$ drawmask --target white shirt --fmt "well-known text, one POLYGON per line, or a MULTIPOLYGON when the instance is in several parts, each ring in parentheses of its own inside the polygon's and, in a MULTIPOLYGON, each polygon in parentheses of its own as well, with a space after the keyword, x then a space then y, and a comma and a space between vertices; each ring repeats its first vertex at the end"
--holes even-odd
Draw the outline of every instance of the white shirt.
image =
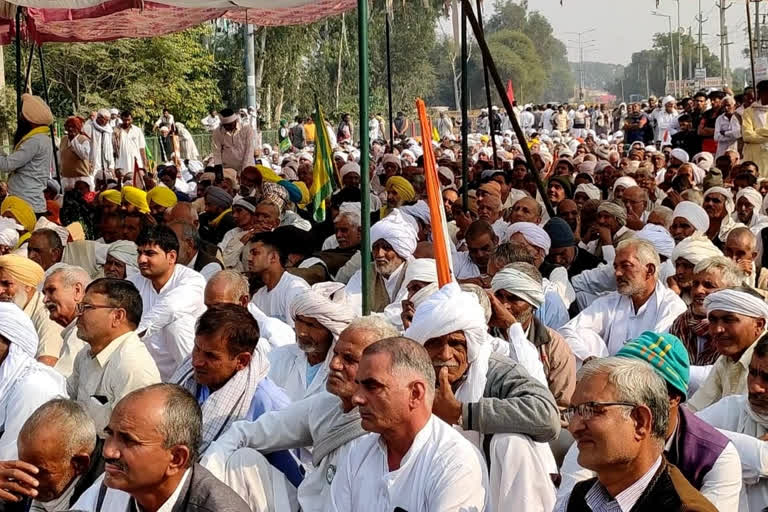
POLYGON ((270 351, 268 355, 270 362, 269 377, 279 386, 283 388, 291 400, 295 402, 325 390, 325 386, 327 379, 327 366, 324 362, 318 363, 321 365, 314 376, 311 382, 307 383, 308 362, 305 353, 295 344, 278 347, 270 351))
POLYGON ((729 395, 747 393, 747 377, 752 356, 757 340, 745 351, 739 359, 735 361, 727 356, 720 355, 716 360, 706 379, 692 397, 688 400, 687 405, 691 410, 696 411, 706 407, 729 395))
POLYGON ((369 434, 356 440, 354 447, 349 449, 340 460, 331 488, 331 505, 329 510, 333 512, 361 511, 372 512, 391 512, 397 507, 409 512, 435 512, 486 511, 489 505, 488 477, 484 461, 479 451, 457 431, 433 415, 414 438, 412 445, 401 461, 400 467, 392 471, 388 469, 386 444, 378 434, 369 434))
MULTIPOLYGON (((114 512, 118 511, 137 512, 141 512, 138 502, 133 510, 128 509, 132 495, 117 489, 108 488, 107 490, 100 510, 103 512, 114 512)), ((73 506, 71 510, 96 511, 97 506, 99 491, 106 475, 102 475, 84 492, 73 506)), ((173 493, 169 497, 157 510, 157 512, 171 512, 179 499, 181 491, 190 475, 190 468, 188 468, 173 493)))
POLYGON ((452 256, 454 271, 455 279, 466 279, 480 277, 481 273, 478 267, 471 259, 468 251, 463 251, 459 252, 455 252, 452 256))
MULTIPOLYGON (((217 262, 211 262, 204 266, 199 272, 204 278, 206 282, 215 274, 219 271, 222 270, 222 266, 217 262)), ((193 269, 197 258, 200 253, 199 250, 191 260, 190 260, 186 267, 193 269)))
POLYGON ((202 275, 187 267, 177 264, 171 277, 158 293, 150 280, 138 274, 127 278, 137 287, 143 302, 143 310, 141 322, 136 331, 144 334, 142 338, 154 360, 164 382, 170 378, 180 363, 191 353, 194 343, 194 330, 197 319, 205 310, 203 298, 206 281, 202 275))
POLYGON ((276 286, 272 290, 268 290, 266 286, 262 286, 252 297, 251 302, 253 304, 267 316, 276 318, 294 328, 294 321, 290 314, 290 307, 295 298, 310 287, 306 281, 300 277, 284 272, 276 286))
POLYGON ((143 169, 144 165, 140 150, 146 148, 146 141, 142 130, 133 124, 128 130, 121 128, 116 131, 119 135, 120 142, 117 160, 115 162, 115 169, 122 169, 130 174, 134 169, 134 162, 138 162, 138 167, 143 169))
MULTIPOLYGON (((405 268, 406 264, 401 264, 389 277, 385 279, 385 285, 390 301, 390 305, 400 306, 401 301, 407 297, 407 283, 403 282, 398 286, 405 268)), ((349 280, 345 289, 347 300, 351 307, 362 314, 362 274, 360 268, 352 276, 349 280)), ((395 317, 400 315, 395 310, 384 315, 396 324, 395 317)))
POLYGON ((637 337, 645 331, 664 333, 668 331, 675 319, 688 308, 676 294, 658 282, 654 292, 650 297, 636 312, 631 299, 615 291, 600 297, 559 330, 571 347, 578 363, 591 356, 602 357, 613 355, 621 349, 626 342, 637 337))
POLYGON ((60 356, 54 367, 61 375, 67 378, 71 375, 75 359, 77 355, 86 345, 77 335, 77 317, 67 326, 61 332, 63 343, 60 356))
POLYGON ((224 267, 228 269, 231 268, 240 268, 242 250, 246 244, 242 243, 241 238, 246 231, 238 227, 235 227, 225 233, 221 241, 218 245, 222 252, 224 267))

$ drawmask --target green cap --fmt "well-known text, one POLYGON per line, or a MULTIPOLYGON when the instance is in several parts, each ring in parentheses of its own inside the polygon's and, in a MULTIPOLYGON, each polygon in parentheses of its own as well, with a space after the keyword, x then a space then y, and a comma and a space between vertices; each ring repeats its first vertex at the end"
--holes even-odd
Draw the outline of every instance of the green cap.
POLYGON ((687 350, 678 337, 667 333, 660 334, 645 330, 638 338, 629 341, 615 356, 632 358, 642 360, 650 364, 663 379, 673 387, 682 393, 684 400, 687 395, 690 363, 687 350))

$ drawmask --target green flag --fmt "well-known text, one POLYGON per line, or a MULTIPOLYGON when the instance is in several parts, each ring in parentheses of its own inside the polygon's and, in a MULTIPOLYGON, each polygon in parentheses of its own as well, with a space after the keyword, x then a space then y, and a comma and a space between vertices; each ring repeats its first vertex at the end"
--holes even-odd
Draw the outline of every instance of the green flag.
POLYGON ((314 208, 313 218, 318 222, 324 222, 326 214, 326 199, 331 197, 334 187, 334 169, 332 155, 332 150, 327 133, 327 129, 323 113, 320 106, 316 100, 316 108, 313 118, 316 128, 314 163, 313 166, 313 182, 310 191, 310 195, 314 208))

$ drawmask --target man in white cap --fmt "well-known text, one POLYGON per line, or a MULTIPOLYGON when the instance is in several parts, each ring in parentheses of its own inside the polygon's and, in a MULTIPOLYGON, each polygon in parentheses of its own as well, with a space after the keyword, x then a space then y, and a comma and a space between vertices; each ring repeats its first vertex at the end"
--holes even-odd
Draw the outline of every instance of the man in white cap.
MULTIPOLYGON (((431 412, 461 432, 464 437, 482 450, 492 433, 487 463, 490 467, 491 510, 505 510, 514 507, 550 510, 554 502, 554 487, 546 476, 554 470, 554 461, 547 445, 534 443, 548 441, 557 435, 559 422, 554 401, 544 383, 532 378, 524 367, 503 356, 493 353, 486 332, 487 326, 483 311, 474 295, 461 291, 456 283, 449 283, 425 300, 416 310, 413 322, 404 335, 425 346, 435 370, 437 389, 431 412), (498 404, 493 413, 488 407, 492 403, 498 404)), ((531 344, 523 337, 522 344, 531 344)), ((526 349, 535 353, 532 345, 526 349)))
POLYGON ((231 109, 227 108, 222 110, 219 116, 221 125, 212 131, 212 138, 213 164, 234 169, 238 172, 254 163, 254 145, 255 137, 253 129, 249 124, 241 124, 239 115, 231 109))
POLYGON ((768 225, 768 216, 760 214, 762 208, 763 198, 761 194, 754 187, 745 187, 736 194, 735 203, 735 211, 731 214, 731 218, 736 222, 740 222, 749 228, 755 228, 759 230, 768 225))
POLYGON ((66 397, 66 380, 54 370, 34 360, 38 345, 38 340, 35 328, 27 316, 14 303, 0 302, 0 388, 0 460, 18 460, 17 437, 26 419, 41 405, 52 398, 66 397))
POLYGON ((719 247, 723 247, 728 234, 730 230, 739 225, 731 216, 735 207, 732 193, 727 188, 717 186, 707 189, 704 195, 703 207, 709 218, 709 227, 707 231, 707 236, 719 247))
MULTIPOLYGON (((408 263, 412 258, 418 242, 417 233, 417 225, 413 218, 395 209, 389 215, 372 226, 370 237, 372 247, 374 263, 373 286, 373 301, 371 310, 375 312, 383 312, 389 304, 398 303, 405 298, 406 292, 404 284, 405 273, 408 263)), ((357 271, 349 280, 346 290, 347 296, 356 311, 362 312, 362 280, 361 271, 357 271)))
POLYGON ((658 280, 660 261, 658 253, 650 242, 640 239, 630 239, 617 244, 614 266, 617 290, 600 297, 559 330, 570 345, 578 362, 582 362, 592 357, 603 357, 614 354, 629 340, 648 330, 655 332, 667 332, 675 319, 686 310, 686 305, 681 299, 658 280))
POLYGON ((676 109, 676 102, 674 96, 667 96, 662 99, 661 104, 658 108, 651 113, 650 118, 654 125, 654 141, 658 144, 671 142, 671 138, 678 130, 677 121, 678 113, 676 109))
POLYGON ((675 208, 672 215, 672 224, 670 227, 670 233, 677 244, 684 239, 694 234, 706 234, 709 228, 709 217, 704 209, 697 204, 690 201, 681 201, 675 208))
POLYGON ((135 243, 127 240, 120 240, 111 244, 108 249, 105 263, 102 265, 104 277, 119 279, 126 279, 137 274, 139 271, 137 260, 138 256, 137 248, 135 243))
POLYGON ((708 377, 688 402, 688 407, 695 411, 705 408, 726 396, 734 394, 743 394, 747 392, 747 377, 753 350, 757 342, 765 336, 766 322, 768 322, 768 305, 760 295, 749 287, 723 289, 709 295, 704 302, 709 322, 709 333, 719 355, 708 377))
POLYGON ((705 235, 694 235, 686 238, 676 245, 670 259, 675 269, 675 274, 667 279, 668 286, 679 295, 689 305, 692 300, 691 291, 694 271, 694 267, 702 261, 711 257, 722 256, 721 252, 705 235))
MULTIPOLYGON (((119 129, 120 124, 114 125, 110 122, 111 112, 106 109, 100 109, 97 114, 96 120, 92 123, 89 135, 90 139, 90 163, 92 176, 98 181, 105 181, 114 177, 115 161, 113 143, 113 133, 114 129, 119 129)), ((114 119, 118 122, 117 109, 113 109, 115 114, 114 119)))

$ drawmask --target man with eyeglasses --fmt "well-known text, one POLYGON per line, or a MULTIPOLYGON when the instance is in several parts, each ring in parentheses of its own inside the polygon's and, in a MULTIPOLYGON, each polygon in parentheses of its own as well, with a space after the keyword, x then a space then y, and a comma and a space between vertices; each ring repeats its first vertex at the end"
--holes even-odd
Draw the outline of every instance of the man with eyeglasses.
POLYGON ((663 453, 670 420, 668 391, 666 383, 648 363, 624 357, 607 357, 588 361, 578 372, 576 389, 570 407, 563 413, 579 449, 578 464, 595 472, 597 476, 577 483, 567 496, 562 496, 555 511, 642 510, 681 510, 713 512, 717 510, 686 478, 679 469, 668 462, 663 453))
POLYGON ((142 311, 142 299, 134 285, 128 281, 101 277, 89 284, 81 301, 77 306, 77 336, 89 345, 76 356, 72 373, 67 380, 67 390, 71 398, 81 403, 94 421, 99 434, 108 423, 114 404, 130 392, 148 385, 160 382, 160 375, 153 359, 135 331, 141 319, 142 311))
MULTIPOLYGON (((663 455, 670 464, 674 464, 693 487, 720 510, 738 510, 742 480, 741 466, 736 447, 722 434, 712 426, 697 417, 685 407, 680 407, 687 397, 690 371, 688 352, 684 344, 675 335, 647 332, 626 344, 615 356, 649 362, 655 371, 666 383, 669 408, 669 419, 666 432, 663 455)), ((562 481, 558 491, 558 502, 563 501, 578 482, 594 477, 593 472, 578 464, 579 448, 575 443, 569 450, 561 468, 562 481)), ((573 415, 578 411, 571 409, 568 414, 573 415)))

